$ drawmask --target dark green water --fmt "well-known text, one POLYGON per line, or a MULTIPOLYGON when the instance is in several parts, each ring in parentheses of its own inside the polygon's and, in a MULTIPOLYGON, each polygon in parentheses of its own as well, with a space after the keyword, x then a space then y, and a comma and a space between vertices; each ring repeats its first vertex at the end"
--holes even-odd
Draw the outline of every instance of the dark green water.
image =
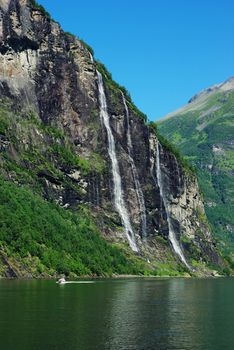
POLYGON ((151 350, 155 349, 170 350, 174 349, 183 350, 225 350, 234 350, 234 278, 222 278, 220 279, 152 279, 102 280, 92 284, 71 284, 62 286, 56 285, 54 281, 0 281, 0 349, 7 350, 65 350, 84 350, 88 349, 109 350, 151 350))

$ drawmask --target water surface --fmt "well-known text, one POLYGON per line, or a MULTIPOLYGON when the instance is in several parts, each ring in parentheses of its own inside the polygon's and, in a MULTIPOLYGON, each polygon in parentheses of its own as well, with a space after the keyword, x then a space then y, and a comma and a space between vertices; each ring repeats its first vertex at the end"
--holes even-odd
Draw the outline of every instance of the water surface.
POLYGON ((136 279, 114 280, 101 280, 91 284, 69 284, 62 286, 58 285, 53 281, 12 281, 0 280, 0 349, 7 350, 48 350, 53 349, 60 350, 91 350, 95 349, 102 350, 172 350, 176 349, 181 350, 232 350, 234 346, 234 279, 230 278, 210 279, 181 279, 136 279))

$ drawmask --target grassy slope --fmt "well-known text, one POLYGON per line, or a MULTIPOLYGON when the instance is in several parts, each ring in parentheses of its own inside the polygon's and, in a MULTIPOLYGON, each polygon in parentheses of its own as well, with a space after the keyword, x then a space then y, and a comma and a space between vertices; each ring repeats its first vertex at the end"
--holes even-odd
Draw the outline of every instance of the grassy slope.
POLYGON ((0 100, 0 243, 0 276, 5 274, 6 265, 2 263, 5 256, 12 267, 20 276, 55 276, 59 273, 82 275, 141 274, 166 275, 178 275, 181 267, 176 262, 169 248, 167 263, 152 261, 150 265, 143 259, 132 253, 127 245, 116 243, 112 245, 104 240, 100 233, 100 222, 88 208, 83 206, 79 210, 73 211, 67 210, 52 202, 44 201, 43 179, 37 175, 41 172, 45 172, 65 187, 71 188, 82 197, 82 188, 70 181, 60 168, 73 169, 78 169, 85 177, 90 171, 101 172, 105 171, 105 165, 98 155, 90 160, 81 158, 73 152, 62 130, 51 126, 44 126, 36 115, 29 110, 17 111, 9 100, 0 100), (26 144, 20 140, 29 140, 26 144))
MULTIPOLYGON (((64 187, 72 188, 82 198, 83 189, 77 184, 72 183, 64 174, 61 168, 78 170, 85 176, 93 172, 105 172, 105 164, 99 154, 93 154, 91 159, 82 159, 76 155, 62 131, 55 126, 45 126, 35 114, 29 111, 15 111, 15 106, 10 106, 10 101, 0 101, 0 138, 6 141, 1 151, 0 158, 0 184, 2 192, 1 220, 0 245, 0 276, 1 272, 1 252, 11 258, 20 266, 28 270, 36 276, 41 273, 53 275, 57 272, 62 273, 88 274, 137 273, 160 275, 178 275, 181 268, 167 245, 168 256, 164 259, 168 262, 151 261, 150 266, 134 255, 124 246, 124 253, 121 249, 113 247, 101 238, 95 220, 87 208, 81 208, 79 212, 71 212, 51 203, 46 202, 43 198, 43 192, 42 179, 37 178, 40 172, 45 174, 64 187), (21 140, 28 141, 25 146, 21 140), (10 143, 10 152, 6 151, 10 143), (44 142, 40 140, 42 135, 44 142)), ((118 108, 120 90, 128 97, 127 102, 131 110, 146 122, 148 118, 136 108, 126 90, 113 81, 103 65, 97 62, 97 67, 103 75, 112 99, 118 108)), ((32 0, 32 5, 48 15, 42 7, 32 0)), ((159 241, 158 246, 166 244, 159 241)))
POLYGON ((132 274, 141 272, 139 266, 132 261, 127 259, 120 250, 112 246, 102 239, 100 235, 93 219, 87 208, 83 207, 77 212, 66 211, 55 204, 44 201, 39 195, 33 193, 29 188, 21 187, 7 181, 0 179, 0 247, 6 252, 8 256, 13 256, 27 266, 26 269, 35 274, 42 273, 53 275, 57 272, 60 273, 73 273, 77 275, 94 274, 99 275, 117 273, 128 273, 132 274))
POLYGON ((206 206, 206 213, 213 227, 213 230, 217 238, 221 241, 220 245, 225 254, 234 251, 234 188, 233 184, 234 164, 234 147, 233 143, 234 127, 234 91, 229 92, 216 92, 212 94, 193 110, 191 109, 184 112, 180 112, 172 117, 164 120, 159 123, 158 127, 163 136, 167 137, 172 143, 176 145, 181 152, 197 170, 200 187, 204 195, 206 206))
POLYGON ((117 274, 153 275, 158 276, 167 275, 176 276, 185 273, 182 267, 175 264, 175 262, 169 253, 167 263, 152 261, 149 266, 142 258, 137 256, 127 247, 123 244, 111 244, 105 241, 100 234, 95 218, 87 207, 83 206, 76 211, 65 210, 56 204, 44 200, 27 186, 19 186, 0 177, 0 276, 4 274, 5 266, 1 263, 2 257, 6 257, 10 265, 19 276, 28 276, 39 277, 56 276, 60 274, 65 274, 71 277, 84 275, 97 276, 109 276, 117 274))
POLYGON ((3 273, 5 268, 2 263, 1 254, 11 259, 12 265, 20 275, 26 271, 35 276, 40 274, 51 275, 58 273, 73 273, 77 275, 110 275, 115 273, 122 274, 135 274, 144 272, 141 261, 137 261, 133 257, 127 258, 122 250, 112 246, 102 238, 93 217, 87 208, 81 207, 78 211, 74 212, 60 208, 57 204, 49 202, 43 199, 43 181, 37 174, 44 170, 64 186, 72 187, 79 194, 82 189, 70 181, 56 164, 66 168, 78 169, 84 175, 92 171, 98 172, 103 171, 102 160, 97 159, 90 162, 75 155, 67 144, 62 131, 53 127, 44 127, 35 114, 29 111, 13 111, 14 107, 9 100, 0 100, 0 237, 0 277, 3 273), (33 143, 26 146, 19 141, 33 139, 33 143), (41 136, 37 139, 38 134, 43 135, 44 144, 41 144, 41 136))

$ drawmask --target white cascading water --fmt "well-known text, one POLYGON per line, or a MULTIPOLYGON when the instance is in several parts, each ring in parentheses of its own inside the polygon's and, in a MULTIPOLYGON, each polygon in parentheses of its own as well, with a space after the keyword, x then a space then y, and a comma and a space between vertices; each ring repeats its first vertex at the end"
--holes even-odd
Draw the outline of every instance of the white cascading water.
POLYGON ((91 52, 89 52, 90 60, 92 64, 94 63, 93 54, 92 56, 91 52))
POLYGON ((137 169, 136 168, 132 155, 132 142, 130 130, 129 112, 125 97, 122 91, 121 91, 123 102, 125 108, 127 124, 127 141, 128 155, 132 171, 135 188, 139 205, 141 216, 141 222, 142 236, 143 238, 147 236, 147 232, 146 231, 147 229, 146 212, 144 197, 138 177, 137 169))
POLYGON ((189 270, 191 269, 185 258, 178 241, 177 240, 176 235, 174 231, 170 216, 170 213, 169 213, 167 200, 165 195, 164 186, 162 179, 162 172, 161 170, 160 159, 159 142, 157 142, 156 169, 156 175, 160 192, 160 195, 162 199, 165 208, 169 232, 169 239, 175 252, 179 257, 180 259, 189 270))
POLYGON ((96 181, 96 201, 98 208, 100 205, 100 200, 99 189, 99 185, 97 179, 96 181))
POLYGON ((119 169, 118 161, 116 156, 115 143, 111 128, 110 126, 109 117, 107 110, 107 105, 102 76, 98 70, 97 72, 100 107, 100 116, 102 120, 107 132, 108 142, 108 152, 111 160, 112 168, 113 179, 114 193, 114 201, 116 209, 120 216, 123 225, 125 229, 126 236, 128 240, 130 246, 133 251, 137 252, 138 248, 136 243, 135 236, 133 231, 128 213, 126 208, 124 200, 123 195, 121 180, 119 169))

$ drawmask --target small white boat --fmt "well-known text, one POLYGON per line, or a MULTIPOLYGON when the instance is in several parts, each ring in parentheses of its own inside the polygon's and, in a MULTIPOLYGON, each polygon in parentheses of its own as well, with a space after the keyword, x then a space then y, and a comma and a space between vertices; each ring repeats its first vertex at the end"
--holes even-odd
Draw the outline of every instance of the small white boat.
POLYGON ((56 282, 56 283, 61 285, 68 284, 85 284, 96 283, 93 281, 66 281, 65 278, 61 278, 57 281, 56 282))
POLYGON ((60 278, 57 283, 60 284, 65 284, 66 282, 65 278, 60 278))

